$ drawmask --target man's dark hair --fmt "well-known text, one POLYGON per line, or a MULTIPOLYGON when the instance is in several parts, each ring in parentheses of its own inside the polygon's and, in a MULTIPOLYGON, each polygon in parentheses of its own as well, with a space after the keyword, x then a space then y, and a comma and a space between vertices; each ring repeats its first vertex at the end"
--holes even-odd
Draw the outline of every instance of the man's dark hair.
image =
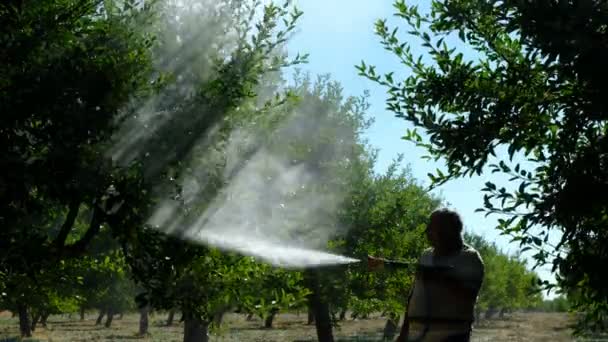
POLYGON ((436 217, 444 224, 455 230, 459 234, 463 231, 463 224, 459 214, 454 211, 450 210, 446 208, 442 208, 435 211, 431 214, 431 217, 436 217))

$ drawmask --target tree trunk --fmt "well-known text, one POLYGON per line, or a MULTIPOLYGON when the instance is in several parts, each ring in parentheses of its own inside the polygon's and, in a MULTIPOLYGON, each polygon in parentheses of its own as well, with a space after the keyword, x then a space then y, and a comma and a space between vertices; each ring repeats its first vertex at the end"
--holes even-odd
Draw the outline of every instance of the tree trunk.
POLYGON ((394 337, 396 334, 398 326, 399 317, 390 317, 387 321, 384 328, 383 335, 383 340, 386 341, 393 341, 394 337))
POLYGON ((19 321, 20 331, 21 337, 31 337, 31 327, 30 318, 28 312, 27 307, 21 303, 18 303, 18 311, 19 321))
POLYGON ((223 318, 226 312, 225 310, 220 310, 213 315, 213 321, 215 325, 219 327, 222 324, 223 318))
POLYGON ((486 310, 485 317, 486 319, 490 319, 494 316, 495 312, 495 309, 494 308, 490 308, 486 310))
POLYGON ((190 317, 188 314, 185 319, 184 328, 184 337, 183 342, 208 342, 208 322, 204 322, 199 318, 190 317))
POLYGON ((170 310, 168 316, 166 324, 168 326, 172 326, 173 324, 175 312, 175 310, 170 310))
POLYGON ((329 310, 329 306, 321 300, 320 296, 312 296, 318 298, 313 299, 314 303, 313 305, 314 309, 315 323, 319 342, 334 342, 332 324, 330 315, 329 310))
POLYGON ((318 272, 308 271, 308 280, 310 289, 312 293, 309 297, 310 306, 312 309, 314 315, 317 334, 318 342, 334 342, 332 325, 329 306, 322 298, 319 276, 318 272))
POLYGON ((47 313, 44 313, 41 318, 41 321, 40 322, 42 326, 46 328, 47 327, 47 323, 48 317, 51 315, 47 313))
POLYGON ((117 320, 122 320, 123 318, 124 312, 120 312, 118 315, 117 320))
POLYGON ((149 313, 150 309, 147 305, 140 309, 139 335, 140 336, 145 336, 148 334, 149 320, 149 313))
POLYGON ((339 318, 340 321, 344 321, 346 318, 346 314, 347 310, 346 309, 342 309, 340 313, 339 318))
POLYGON ((268 329, 272 328, 273 326, 273 322, 275 317, 278 312, 278 310, 276 309, 272 309, 270 313, 266 316, 264 323, 264 327, 268 329))
POLYGON ((308 308, 308 312, 307 325, 311 325, 314 324, 315 321, 314 312, 311 306, 309 304, 308 308))
POLYGON ((40 319, 40 315, 36 314, 34 314, 32 315, 31 324, 31 331, 34 332, 40 319))
POLYGON ((85 319, 85 310, 84 306, 81 306, 80 309, 80 321, 84 321, 85 319))
POLYGON ((104 309, 100 309, 98 317, 96 321, 96 325, 100 325, 102 323, 103 319, 103 318, 106 314, 106 310, 104 309))
POLYGON ((112 309, 109 309, 107 313, 107 318, 105 323, 105 327, 108 328, 110 328, 114 317, 114 313, 112 309))

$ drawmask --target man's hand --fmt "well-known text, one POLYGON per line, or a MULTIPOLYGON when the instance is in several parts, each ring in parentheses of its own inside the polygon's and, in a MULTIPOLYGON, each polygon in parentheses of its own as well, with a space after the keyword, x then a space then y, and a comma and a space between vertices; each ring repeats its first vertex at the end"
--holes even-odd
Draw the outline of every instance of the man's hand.
POLYGON ((382 270, 384 267, 384 259, 380 258, 377 258, 372 256, 368 256, 368 261, 367 266, 368 264, 368 270, 371 271, 382 270))

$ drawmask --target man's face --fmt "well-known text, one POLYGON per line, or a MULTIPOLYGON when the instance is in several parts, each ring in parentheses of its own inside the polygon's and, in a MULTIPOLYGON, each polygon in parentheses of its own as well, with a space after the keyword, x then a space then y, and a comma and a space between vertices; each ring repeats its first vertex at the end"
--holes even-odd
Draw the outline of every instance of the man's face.
POLYGON ((427 226, 426 231, 427 237, 432 247, 438 247, 440 243, 441 239, 440 232, 441 227, 440 226, 440 221, 437 215, 432 215, 427 226))

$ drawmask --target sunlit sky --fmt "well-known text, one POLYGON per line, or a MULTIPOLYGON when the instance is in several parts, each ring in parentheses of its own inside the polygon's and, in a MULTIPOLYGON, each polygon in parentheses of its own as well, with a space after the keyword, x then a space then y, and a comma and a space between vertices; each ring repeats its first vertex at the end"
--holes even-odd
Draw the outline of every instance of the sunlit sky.
MULTIPOLYGON (((343 86, 345 95, 362 95, 365 89, 370 91, 370 115, 374 117, 375 123, 366 135, 371 145, 379 149, 378 172, 383 172, 398 154, 405 155, 404 166, 409 165, 414 177, 425 186, 429 184, 428 173, 442 167, 442 163, 430 162, 420 158, 426 152, 411 143, 401 139, 409 125, 385 109, 386 90, 358 75, 354 66, 360 64, 361 60, 376 66, 378 72, 386 72, 395 71, 395 79, 406 77, 408 72, 388 51, 383 49, 379 39, 374 33, 374 22, 378 19, 387 19, 390 26, 399 25, 402 40, 409 39, 405 33, 407 29, 405 23, 394 17, 393 0, 297 0, 297 7, 305 12, 299 22, 299 31, 293 38, 288 47, 290 54, 301 53, 310 53, 309 63, 300 67, 314 74, 328 73, 343 86)), ((494 242, 504 251, 511 253, 517 252, 518 246, 509 243, 509 237, 501 236, 495 228, 498 216, 484 217, 485 213, 475 213, 475 209, 483 206, 483 195, 481 191, 486 181, 494 181, 499 185, 506 186, 507 180, 505 176, 493 176, 489 174, 481 176, 452 181, 433 192, 439 195, 462 216, 466 230, 475 232, 494 242)), ((408 4, 418 3, 421 12, 428 10, 430 1, 408 1, 408 4)), ((538 271, 542 278, 553 280, 549 266, 538 271)), ((418 47, 417 42, 411 47, 415 55, 423 54, 424 50, 418 47)), ((476 58, 476 53, 466 48, 462 52, 470 58, 476 58)), ((459 43, 453 40, 452 44, 459 43)))

